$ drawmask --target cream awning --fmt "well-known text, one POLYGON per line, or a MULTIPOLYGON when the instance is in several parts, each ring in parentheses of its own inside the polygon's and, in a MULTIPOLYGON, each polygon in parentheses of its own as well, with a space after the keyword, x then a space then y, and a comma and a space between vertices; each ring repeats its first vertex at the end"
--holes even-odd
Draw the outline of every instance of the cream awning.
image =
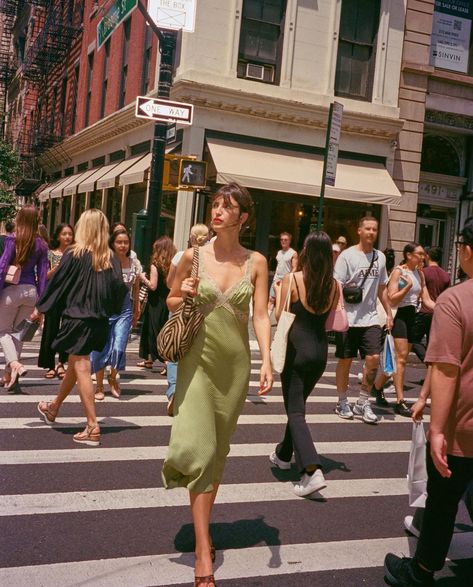
POLYGON ((113 170, 119 164, 115 162, 115 163, 110 164, 94 169, 92 174, 83 181, 81 181, 77 188, 77 193, 80 194, 95 191, 95 183, 113 170))
POLYGON ((64 188, 74 179, 74 178, 73 174, 69 176, 65 177, 51 186, 52 188, 49 194, 50 198, 58 198, 62 197, 64 188))
POLYGON ((124 172, 143 158, 143 155, 139 155, 122 161, 116 165, 113 169, 109 170, 104 176, 97 180, 97 189, 111 188, 115 187, 117 178, 124 172))
POLYGON ((44 185, 40 191, 38 191, 37 197, 40 202, 43 202, 48 200, 51 189, 54 187, 54 184, 44 184, 44 185))
MULTIPOLYGON (((319 196, 323 169, 323 159, 322 155, 258 145, 238 143, 224 139, 208 138, 207 142, 217 173, 217 183, 223 184, 235 181, 249 188, 259 189, 312 196, 319 196)), ((401 194, 385 166, 380 163, 342 159, 338 160, 335 186, 326 186, 325 196, 329 198, 380 204, 398 204, 401 198, 401 194)))
POLYGON ((150 152, 120 175, 119 181, 119 185, 126 185, 143 182, 145 178, 146 173, 150 167, 152 156, 150 152))
POLYGON ((84 180, 91 176, 95 170, 87 170, 87 171, 80 173, 74 175, 72 181, 64 188, 63 193, 64 196, 72 195, 76 193, 78 185, 84 180))

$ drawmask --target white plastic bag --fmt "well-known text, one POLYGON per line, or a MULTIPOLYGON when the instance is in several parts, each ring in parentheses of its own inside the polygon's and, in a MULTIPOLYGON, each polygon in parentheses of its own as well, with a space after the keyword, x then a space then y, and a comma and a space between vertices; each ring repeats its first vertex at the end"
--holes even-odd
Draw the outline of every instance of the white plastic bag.
POLYGON ((394 344, 394 340, 391 334, 387 333, 385 338, 383 350, 381 354, 381 366, 383 371, 386 375, 391 376, 396 372, 396 365, 394 344))
POLYGON ((409 495, 409 503, 411 507, 419 507, 424 508, 427 495, 427 478, 426 455, 426 439, 423 422, 415 422, 413 425, 412 439, 410 452, 407 478, 409 495))

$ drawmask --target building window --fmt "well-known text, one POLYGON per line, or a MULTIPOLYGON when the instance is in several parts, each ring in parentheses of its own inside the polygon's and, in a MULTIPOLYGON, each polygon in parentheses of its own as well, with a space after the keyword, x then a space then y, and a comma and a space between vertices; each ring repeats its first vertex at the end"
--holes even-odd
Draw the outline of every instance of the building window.
POLYGON ((92 168, 100 167, 101 166, 105 164, 105 156, 102 156, 92 159, 92 168))
POLYGON ((421 164, 421 171, 455 176, 459 176, 461 171, 460 164, 460 160, 456 150, 452 143, 446 138, 439 136, 425 136, 423 140, 421 164))
POLYGON ((77 168, 77 172, 83 172, 87 170, 88 168, 88 162, 86 161, 79 164, 78 164, 77 168))
POLYGON ((343 0, 341 14, 335 85, 335 95, 348 97, 361 100, 371 100, 374 74, 376 51, 376 39, 379 25, 380 7, 380 0, 343 0))
POLYGON ((110 163, 116 162, 125 159, 125 150, 118 150, 111 153, 110 152, 109 159, 110 163))
POLYGON ((244 78, 267 83, 278 83, 279 78, 285 13, 286 9, 286 0, 244 0, 242 16, 237 74, 239 78, 244 78))
POLYGON ((105 115, 108 81, 109 67, 110 45, 110 39, 106 41, 104 48, 104 55, 103 78, 100 114, 100 118, 103 118, 105 115))
POLYGON ((150 73, 151 73, 152 44, 153 33, 149 25, 145 25, 145 42, 144 49, 143 66, 142 75, 141 94, 146 95, 150 91, 151 77, 150 73))
POLYGON ((147 153, 151 152, 151 141, 149 140, 131 146, 130 151, 130 155, 135 156, 143 153, 147 153))
POLYGON ((85 117, 84 126, 86 127, 89 125, 90 111, 92 92, 93 67, 94 61, 94 53, 90 53, 88 57, 88 65, 87 86, 87 90, 85 110, 85 117))
POLYGON ((66 104, 67 94, 68 78, 66 73, 62 79, 61 87, 60 110, 58 114, 60 118, 60 136, 64 138, 65 128, 65 122, 66 116, 65 118, 66 104))
POLYGON ((128 63, 129 43, 130 37, 131 19, 129 18, 124 24, 123 28, 124 32, 123 50, 122 57, 122 68, 120 88, 119 103, 119 109, 125 106, 126 91, 127 79, 128 67, 128 63))

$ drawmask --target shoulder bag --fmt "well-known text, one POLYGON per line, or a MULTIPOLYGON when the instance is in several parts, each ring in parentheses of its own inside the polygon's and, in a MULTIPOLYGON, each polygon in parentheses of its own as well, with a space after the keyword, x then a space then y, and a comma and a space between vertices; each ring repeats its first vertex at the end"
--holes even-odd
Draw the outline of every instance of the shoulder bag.
POLYGON ((286 358, 287 342, 288 335, 294 321, 296 315, 289 311, 291 297, 293 274, 291 271, 289 279, 289 287, 284 304, 283 310, 279 319, 271 348, 271 360, 273 368, 277 373, 281 373, 283 371, 286 358))
POLYGON ((347 332, 349 328, 348 316, 347 315, 344 304, 344 299, 343 297, 341 284, 337 281, 337 286, 339 294, 338 302, 336 308, 331 310, 326 320, 325 327, 326 332, 347 332))
POLYGON ((358 304, 362 302, 363 296, 363 287, 369 275, 374 264, 378 257, 374 248, 371 262, 369 268, 364 277, 361 284, 355 286, 347 285, 343 286, 343 295, 345 302, 352 304, 358 304))
MULTIPOLYGON (((157 347, 159 355, 163 360, 171 362, 178 362, 190 348, 204 319, 204 315, 198 311, 193 298, 191 296, 187 296, 162 328, 157 339, 157 347)), ((196 245, 194 249, 192 264, 191 277, 198 278, 199 256, 199 249, 196 245)))
POLYGON ((15 265, 12 265, 8 266, 7 271, 5 277, 5 283, 12 285, 16 285, 19 283, 21 275, 21 267, 15 265))

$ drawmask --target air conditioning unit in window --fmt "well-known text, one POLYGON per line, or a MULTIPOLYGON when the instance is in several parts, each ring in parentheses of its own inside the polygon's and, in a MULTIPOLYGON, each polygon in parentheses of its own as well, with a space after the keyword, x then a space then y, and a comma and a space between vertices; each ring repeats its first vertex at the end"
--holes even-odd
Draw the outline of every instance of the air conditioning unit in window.
POLYGON ((245 78, 263 81, 267 83, 272 83, 274 80, 274 67, 270 65, 264 65, 251 63, 247 63, 246 66, 245 78))

